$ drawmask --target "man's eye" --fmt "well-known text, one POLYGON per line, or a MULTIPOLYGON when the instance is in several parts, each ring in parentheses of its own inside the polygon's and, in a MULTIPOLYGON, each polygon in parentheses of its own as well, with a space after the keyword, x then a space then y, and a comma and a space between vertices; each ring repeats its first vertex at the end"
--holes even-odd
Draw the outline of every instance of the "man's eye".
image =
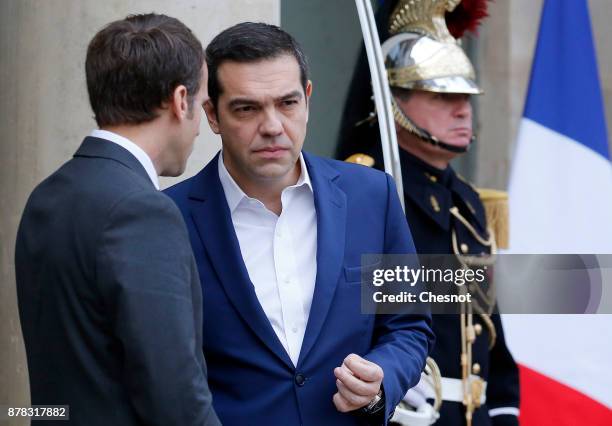
POLYGON ((235 111, 241 113, 245 112, 249 112, 254 111, 254 107, 252 106, 243 106, 235 109, 235 111))
POLYGON ((298 101, 294 99, 290 99, 292 100, 286 100, 282 101, 282 105, 285 106, 290 107, 298 104, 298 101))

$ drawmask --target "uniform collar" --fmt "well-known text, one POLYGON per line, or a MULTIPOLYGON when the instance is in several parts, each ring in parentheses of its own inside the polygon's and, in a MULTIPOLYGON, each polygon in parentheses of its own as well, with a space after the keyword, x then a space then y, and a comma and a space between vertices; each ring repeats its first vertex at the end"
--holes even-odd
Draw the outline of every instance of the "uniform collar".
POLYGON ((486 216, 478 194, 471 185, 458 176, 450 165, 442 170, 428 164, 404 150, 400 150, 400 155, 405 196, 409 198, 428 216, 439 226, 446 231, 450 230, 450 223, 451 219, 450 208, 454 206, 458 207, 460 212, 471 222, 475 221, 482 230, 486 230, 486 216))

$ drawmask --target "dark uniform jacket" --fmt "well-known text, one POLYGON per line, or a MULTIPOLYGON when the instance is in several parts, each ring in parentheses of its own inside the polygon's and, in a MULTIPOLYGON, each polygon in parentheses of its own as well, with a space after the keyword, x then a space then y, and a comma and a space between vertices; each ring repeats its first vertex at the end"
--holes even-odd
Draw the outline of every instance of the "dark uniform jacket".
MULTIPOLYGON (((406 214, 418 254, 443 254, 452 253, 451 232, 455 230, 457 237, 457 249, 464 254, 476 254, 489 253, 489 248, 481 244, 463 224, 450 213, 450 208, 456 206, 461 214, 480 235, 487 239, 486 215, 478 193, 466 182, 460 178, 450 166, 443 171, 433 167, 400 149, 405 199, 406 214)), ((518 425, 517 416, 507 414, 489 415, 489 410, 498 408, 519 407, 519 387, 517 366, 506 346, 501 322, 498 315, 491 316, 498 336, 492 351, 488 350, 489 330, 478 315, 474 315, 474 324, 480 323, 483 330, 474 343, 472 361, 480 365, 481 371, 479 375, 488 382, 486 403, 474 412, 473 426, 499 425, 518 425)), ((431 357, 438 363, 443 377, 461 379, 461 366, 460 362, 461 348, 460 316, 452 314, 446 315, 433 315, 433 328, 437 338, 431 357)), ((461 403, 444 401, 441 407, 440 418, 434 425, 447 426, 465 425, 465 409, 461 403)), ((507 411, 512 410, 494 410, 492 414, 507 411)))

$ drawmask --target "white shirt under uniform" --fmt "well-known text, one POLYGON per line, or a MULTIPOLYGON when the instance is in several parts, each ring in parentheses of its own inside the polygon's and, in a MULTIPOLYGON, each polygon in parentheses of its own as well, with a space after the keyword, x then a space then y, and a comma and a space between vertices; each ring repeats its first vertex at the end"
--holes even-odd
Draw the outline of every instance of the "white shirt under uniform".
POLYGON ((301 173, 297 183, 284 189, 281 195, 282 211, 279 216, 267 209, 262 202, 246 195, 233 179, 226 168, 221 153, 218 163, 219 176, 231 214, 232 221, 239 243, 242 256, 259 302, 275 332, 294 365, 297 365, 311 306, 316 279, 317 225, 313 189, 302 154, 299 158, 301 173))

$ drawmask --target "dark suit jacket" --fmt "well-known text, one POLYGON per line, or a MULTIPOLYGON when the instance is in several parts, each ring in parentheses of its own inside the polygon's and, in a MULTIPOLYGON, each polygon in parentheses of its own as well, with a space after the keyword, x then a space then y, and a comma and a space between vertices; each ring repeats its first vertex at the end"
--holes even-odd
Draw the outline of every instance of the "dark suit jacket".
POLYGON ((317 275, 310 314, 297 366, 294 366, 272 328, 257 298, 243 260, 227 203, 218 175, 218 156, 197 175, 171 188, 167 192, 177 203, 186 220, 204 291, 204 351, 210 367, 209 383, 215 396, 214 407, 225 425, 355 425, 365 423, 363 418, 338 412, 331 399, 337 390, 333 371, 351 351, 379 364, 384 370, 385 413, 388 418, 409 387, 417 383, 433 339, 429 315, 365 315, 361 313, 361 255, 371 253, 414 253, 414 248, 392 179, 383 173, 363 167, 304 154, 313 186, 317 223, 317 275))
POLYGON ((29 197, 18 232, 15 259, 19 308, 28 361, 32 404, 70 406, 70 425, 217 425, 218 421, 212 408, 205 364, 201 350, 202 298, 197 271, 182 218, 171 199, 155 189, 141 164, 127 150, 109 141, 87 137, 73 158, 39 185, 29 197))

